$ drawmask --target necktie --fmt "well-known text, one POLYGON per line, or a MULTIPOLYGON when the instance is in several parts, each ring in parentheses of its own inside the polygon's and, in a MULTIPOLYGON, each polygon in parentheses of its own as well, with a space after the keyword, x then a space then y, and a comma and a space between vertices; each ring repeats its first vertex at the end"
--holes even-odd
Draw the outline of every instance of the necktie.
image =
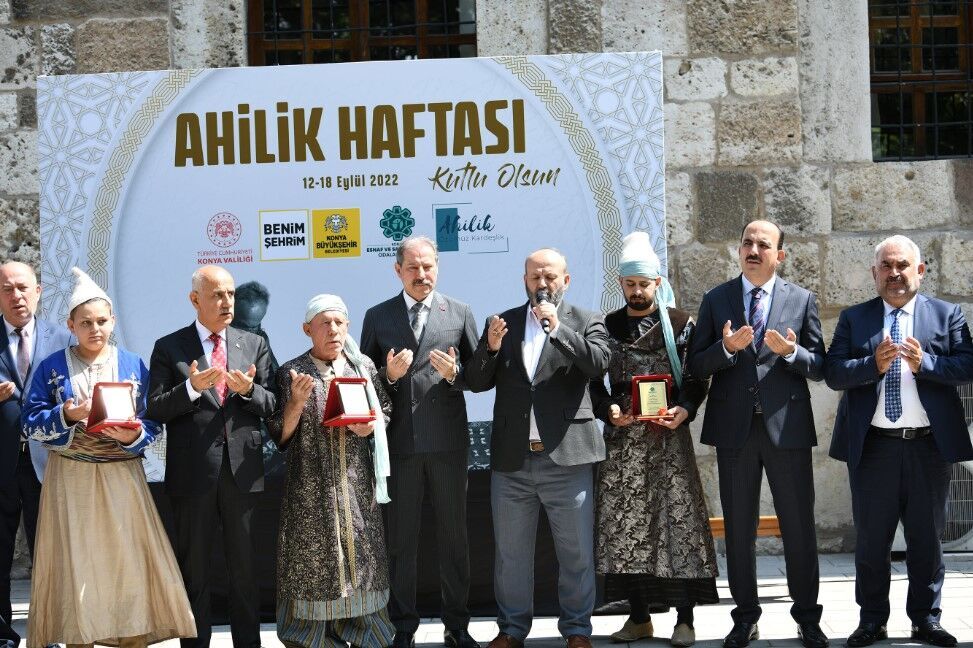
POLYGON ((424 325, 424 319, 423 304, 420 302, 416 302, 410 309, 410 324, 417 341, 420 339, 424 325))
MULTIPOLYGON (((221 336, 214 333, 208 337, 213 343, 213 349, 211 357, 211 367, 216 368, 226 371, 227 365, 227 361, 226 350, 221 336)), ((220 404, 224 403, 228 388, 225 377, 221 377, 214 386, 220 404)))
POLYGON ((25 383, 30 367, 30 354, 28 332, 22 328, 16 328, 14 331, 20 338, 18 345, 16 361, 19 375, 22 383, 25 383))
POLYGON ((750 325, 753 329, 753 340, 756 350, 759 351, 762 347, 765 329, 765 323, 761 301, 764 291, 758 287, 751 291, 752 297, 749 310, 749 318, 750 325))
MULTIPOLYGON (((898 421, 902 414, 901 389, 901 359, 897 354, 890 365, 885 377, 885 416, 892 422, 898 421)), ((890 329, 890 336, 893 343, 901 344, 901 334, 898 317, 902 309, 894 309, 891 314, 893 319, 890 329)))

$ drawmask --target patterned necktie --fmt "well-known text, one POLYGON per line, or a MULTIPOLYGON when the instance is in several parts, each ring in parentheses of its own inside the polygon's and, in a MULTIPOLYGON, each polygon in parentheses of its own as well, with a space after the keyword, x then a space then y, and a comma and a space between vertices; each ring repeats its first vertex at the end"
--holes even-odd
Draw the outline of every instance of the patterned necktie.
MULTIPOLYGON (((898 420, 902 414, 901 389, 901 359, 897 354, 890 365, 885 377, 885 414, 889 421, 894 422, 898 420)), ((898 317, 902 309, 895 309, 891 313, 893 319, 890 330, 891 341, 897 345, 901 343, 901 334, 898 317)))
MULTIPOLYGON (((222 344, 222 337, 214 333, 208 337, 214 344, 210 363, 211 367, 216 368, 226 371, 227 365, 226 347, 222 344)), ((226 383, 225 377, 221 376, 214 386, 220 404, 223 404, 227 393, 228 387, 226 383)))
POLYGON ((29 340, 27 331, 22 328, 16 328, 14 331, 20 338, 18 345, 16 361, 17 363, 17 369, 22 383, 26 383, 27 376, 30 368, 30 363, 29 340))
POLYGON ((424 326, 423 315, 423 304, 420 302, 416 302, 410 309, 410 324, 417 341, 420 339, 424 326))
POLYGON ((761 287, 756 287, 751 292, 752 297, 750 305, 748 318, 753 331, 753 340, 755 348, 759 353, 761 349, 764 341, 765 323, 761 301, 764 292, 761 287))

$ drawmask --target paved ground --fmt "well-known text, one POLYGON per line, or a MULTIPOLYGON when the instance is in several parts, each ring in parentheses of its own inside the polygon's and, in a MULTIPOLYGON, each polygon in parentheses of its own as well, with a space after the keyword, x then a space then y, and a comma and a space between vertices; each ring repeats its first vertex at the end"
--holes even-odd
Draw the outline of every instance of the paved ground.
MULTIPOLYGON (((857 626, 858 610, 854 602, 854 575, 853 558, 849 553, 821 556, 821 578, 820 601, 824 607, 822 626, 835 646, 841 646, 849 633, 857 626)), ((789 615, 790 600, 787 595, 782 556, 758 556, 758 572, 763 613, 759 624, 761 640, 751 644, 757 648, 768 646, 801 646, 796 637, 796 627, 789 615)), ((959 639, 961 646, 973 648, 973 554, 948 554, 943 607, 943 626, 959 639)), ((724 577, 718 581, 721 604, 697 608, 696 617, 697 646, 703 648, 718 647, 731 625, 729 611, 732 606, 724 577)), ((920 645, 909 639, 910 625, 904 611, 907 584, 904 563, 897 562, 893 564, 892 599, 892 616, 888 625, 890 640, 878 645, 920 645)), ((561 648, 564 644, 557 631, 555 618, 537 618, 527 642, 528 648, 561 648)), ((28 609, 29 581, 16 581, 13 587, 15 628, 24 635, 28 609)), ((637 643, 646 648, 662 648, 668 645, 668 637, 675 620, 675 611, 652 617, 659 638, 637 643)), ((620 627, 625 618, 618 616, 595 616, 593 643, 597 646, 610 646, 608 635, 620 627)), ((415 641, 429 645, 441 645, 443 625, 437 620, 426 620, 420 627, 415 641)), ((494 620, 478 618, 469 625, 471 634, 485 644, 498 632, 494 620)), ((214 628, 213 648, 232 648, 228 626, 214 628)), ((281 647, 272 624, 262 626, 263 646, 281 647)), ((160 645, 166 648, 176 648, 178 643, 171 641, 160 645)), ((726 572, 721 563, 721 574, 726 572)))

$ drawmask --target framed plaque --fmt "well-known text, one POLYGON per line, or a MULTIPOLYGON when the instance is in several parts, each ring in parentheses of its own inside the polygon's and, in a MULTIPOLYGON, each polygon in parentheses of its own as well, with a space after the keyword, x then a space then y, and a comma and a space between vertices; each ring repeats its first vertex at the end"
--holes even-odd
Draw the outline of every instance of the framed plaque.
POLYGON ((105 382, 99 382, 94 387, 92 397, 92 403, 86 425, 86 433, 91 434, 100 434, 105 427, 119 427, 138 430, 141 426, 141 422, 137 419, 134 399, 133 384, 126 382, 113 383, 105 382))
POLYGON ((651 374, 635 376, 632 380, 632 412, 637 420, 647 421, 673 418, 666 413, 671 406, 670 401, 672 378, 671 374, 651 374))
POLYGON ((335 377, 330 382, 321 426, 334 427, 344 426, 354 423, 365 423, 375 420, 375 411, 369 406, 366 387, 367 379, 359 377, 335 377))

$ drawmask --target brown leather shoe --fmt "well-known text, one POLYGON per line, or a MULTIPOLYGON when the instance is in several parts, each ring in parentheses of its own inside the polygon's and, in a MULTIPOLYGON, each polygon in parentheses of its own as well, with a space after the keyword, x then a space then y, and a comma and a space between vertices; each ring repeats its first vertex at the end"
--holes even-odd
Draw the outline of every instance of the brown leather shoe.
POLYGON ((523 642, 505 633, 501 633, 488 644, 488 648, 523 648, 523 642))
POLYGON ((582 635, 568 635, 566 644, 567 648, 593 648, 589 637, 582 635))

